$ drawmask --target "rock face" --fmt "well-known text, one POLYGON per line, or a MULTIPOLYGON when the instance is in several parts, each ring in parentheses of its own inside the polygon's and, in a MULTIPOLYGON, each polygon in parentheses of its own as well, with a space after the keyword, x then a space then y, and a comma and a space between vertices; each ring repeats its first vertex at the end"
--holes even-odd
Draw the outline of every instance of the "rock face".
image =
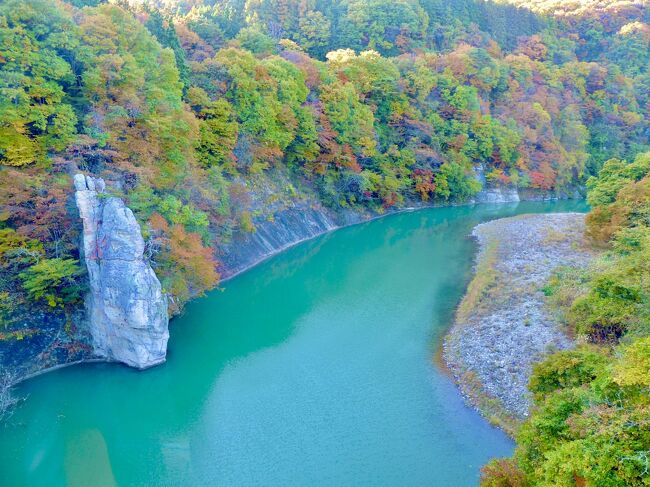
POLYGON ((487 187, 476 195, 475 199, 477 203, 511 203, 520 201, 520 197, 516 188, 510 187, 487 187))
POLYGON ((141 369, 153 366, 165 361, 168 336, 167 299, 153 270, 143 257, 145 245, 139 226, 132 212, 121 199, 104 195, 105 185, 103 180, 77 174, 74 179, 76 201, 83 224, 83 249, 90 282, 90 291, 87 301, 93 345, 96 354, 141 369))
POLYGON ((479 164, 474 167, 474 175, 476 180, 481 183, 483 188, 474 198, 475 203, 486 203, 490 204, 497 203, 510 203, 519 202, 521 198, 517 189, 513 187, 507 186, 492 185, 487 182, 485 175, 485 168, 479 164))
POLYGON ((312 208, 292 208, 277 213, 272 221, 264 221, 257 224, 255 233, 249 234, 237 234, 230 245, 224 246, 220 259, 222 263, 221 273, 223 278, 229 278, 247 269, 273 255, 295 244, 315 237, 340 226, 325 210, 312 208))

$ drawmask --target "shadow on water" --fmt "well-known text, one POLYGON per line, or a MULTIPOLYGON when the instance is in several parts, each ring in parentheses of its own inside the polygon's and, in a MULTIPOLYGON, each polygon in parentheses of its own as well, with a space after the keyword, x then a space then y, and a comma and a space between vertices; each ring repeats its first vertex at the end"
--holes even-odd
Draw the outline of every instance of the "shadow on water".
POLYGON ((408 478, 411 485, 475 485, 480 465, 492 456, 509 454, 512 442, 464 406, 451 381, 431 365, 431 354, 448 324, 469 279, 475 247, 468 234, 478 222, 525 212, 585 210, 579 201, 430 209, 396 215, 337 231, 295 247, 224 284, 223 288, 189 304, 184 314, 172 321, 168 362, 143 373, 113 364, 89 364, 54 372, 23 383, 17 393, 31 396, 6 428, 0 430, 0 474, 6 478, 2 485, 207 485, 398 485, 408 478))

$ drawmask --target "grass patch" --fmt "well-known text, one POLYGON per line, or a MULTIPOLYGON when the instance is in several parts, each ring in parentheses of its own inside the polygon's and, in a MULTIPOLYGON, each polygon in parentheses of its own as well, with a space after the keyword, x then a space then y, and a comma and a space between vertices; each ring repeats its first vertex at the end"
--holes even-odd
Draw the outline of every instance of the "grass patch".
MULTIPOLYGON (((555 269, 549 279, 541 289, 546 298, 545 303, 552 316, 557 322, 567 326, 570 321, 568 317, 573 302, 580 296, 586 293, 588 289, 588 270, 567 266, 562 266, 555 269)), ((573 336, 575 330, 568 329, 569 335, 573 336)))
POLYGON ((468 286, 467 291, 460 304, 457 311, 457 323, 462 323, 466 322, 470 315, 480 308, 481 304, 490 293, 490 290, 495 287, 497 280, 497 272, 495 266, 497 259, 498 240, 492 240, 487 246, 477 265, 474 277, 468 286))
POLYGON ((460 378, 460 383, 463 391, 470 403, 474 405, 478 410, 491 424, 500 428, 506 432, 509 436, 514 437, 521 423, 519 419, 507 411, 500 399, 493 397, 486 392, 477 374, 473 371, 468 370, 463 372, 460 378))
POLYGON ((546 231, 546 235, 542 243, 547 246, 557 243, 565 242, 571 239, 573 239, 573 235, 565 230, 559 231, 552 227, 549 227, 546 231))
POLYGON ((572 227, 563 227, 562 230, 558 230, 552 226, 548 227, 545 232, 546 233, 544 238, 541 243, 546 246, 552 246, 555 244, 566 243, 570 243, 572 248, 577 251, 586 249, 591 247, 585 239, 584 234, 584 227, 581 225, 577 225, 572 227))

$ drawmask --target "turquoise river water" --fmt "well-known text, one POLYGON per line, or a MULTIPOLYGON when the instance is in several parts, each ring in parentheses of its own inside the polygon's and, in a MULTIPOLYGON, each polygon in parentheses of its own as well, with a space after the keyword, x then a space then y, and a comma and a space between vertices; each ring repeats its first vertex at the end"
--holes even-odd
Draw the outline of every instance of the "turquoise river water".
POLYGON ((476 486, 481 465, 492 457, 511 454, 514 443, 465 405, 450 379, 436 367, 433 357, 471 274, 475 245, 467 235, 478 222, 519 213, 584 209, 580 203, 555 202, 431 209, 399 214, 334 232, 292 248, 230 281, 189 305, 182 316, 172 321, 167 364, 140 373, 117 364, 90 364, 65 368, 22 383, 16 393, 29 397, 0 432, 0 486, 114 486, 476 486))

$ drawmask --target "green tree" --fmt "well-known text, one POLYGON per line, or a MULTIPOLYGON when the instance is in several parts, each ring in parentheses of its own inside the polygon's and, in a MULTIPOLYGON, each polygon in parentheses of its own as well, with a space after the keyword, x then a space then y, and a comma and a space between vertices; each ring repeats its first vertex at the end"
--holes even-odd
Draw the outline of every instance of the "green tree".
POLYGON ((71 304, 80 301, 83 289, 80 280, 82 272, 76 259, 50 258, 52 259, 42 259, 22 272, 19 276, 29 297, 35 301, 44 300, 52 307, 71 304))
POLYGON ((236 37, 242 48, 256 54, 270 54, 276 52, 276 42, 270 37, 255 27, 247 27, 238 32, 236 37))
POLYGON ((61 151, 75 136, 77 119, 65 90, 75 83, 74 74, 68 61, 78 46, 77 30, 70 19, 52 3, 45 0, 16 1, 10 0, 0 5, 0 165, 22 166, 36 162, 44 162, 49 151, 61 151))
POLYGON ((173 19, 164 19, 160 11, 154 9, 148 11, 148 18, 145 25, 149 31, 158 41, 163 46, 173 50, 175 58, 180 80, 183 85, 185 91, 189 88, 189 69, 186 59, 185 52, 181 46, 178 36, 174 27, 173 19))
POLYGON ((588 203, 594 207, 607 205, 613 203, 620 190, 626 185, 632 181, 638 181, 650 172, 650 153, 638 155, 634 162, 630 163, 617 159, 612 159, 606 162, 597 177, 592 177, 587 181, 588 195, 588 203))
POLYGON ((347 13, 342 22, 340 44, 357 50, 374 49, 385 55, 395 55, 423 45, 423 39, 428 23, 428 17, 417 1, 409 0, 353 0, 348 3, 347 13))
POLYGON ((319 11, 308 11, 305 16, 300 18, 299 23, 299 31, 295 40, 299 45, 313 56, 318 58, 323 59, 328 49, 330 41, 330 33, 331 25, 329 20, 319 11))

